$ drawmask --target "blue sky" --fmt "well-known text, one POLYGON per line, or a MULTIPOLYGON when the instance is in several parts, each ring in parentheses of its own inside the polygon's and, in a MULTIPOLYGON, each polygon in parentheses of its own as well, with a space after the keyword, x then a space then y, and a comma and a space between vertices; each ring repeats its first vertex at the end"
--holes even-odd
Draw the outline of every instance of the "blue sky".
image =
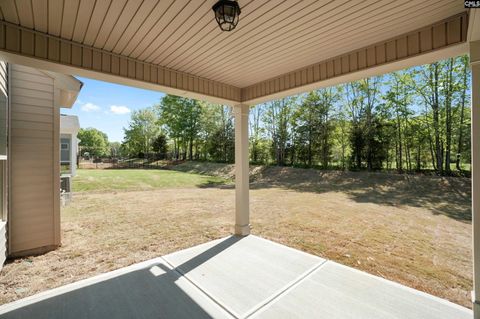
POLYGON ((164 93, 104 82, 81 77, 76 77, 84 83, 74 106, 70 109, 61 109, 62 114, 78 115, 81 128, 94 127, 104 132, 108 135, 109 141, 116 141, 121 142, 123 138, 123 128, 127 126, 132 111, 151 106, 157 103, 164 95, 164 93))

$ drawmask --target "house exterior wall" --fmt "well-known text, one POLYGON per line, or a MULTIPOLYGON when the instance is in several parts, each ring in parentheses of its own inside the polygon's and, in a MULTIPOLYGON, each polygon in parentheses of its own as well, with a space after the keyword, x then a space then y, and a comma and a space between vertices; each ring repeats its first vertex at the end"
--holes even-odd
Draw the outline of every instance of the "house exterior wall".
MULTIPOLYGON (((0 269, 2 268, 4 263, 6 259, 7 247, 7 236, 6 223, 7 219, 5 202, 3 196, 3 188, 0 195, 2 199, 0 203, 2 209, 0 211, 0 269)), ((1 93, 8 97, 8 92, 7 69, 7 65, 4 61, 0 61, 0 89, 1 93)), ((3 174, 5 166, 3 162, 0 168, 2 171, 0 183, 4 186, 3 179, 6 176, 3 174)))
POLYGON ((56 94, 54 79, 44 73, 32 68, 16 65, 11 65, 11 86, 10 159, 10 189, 9 250, 9 255, 16 256, 47 251, 60 245, 59 190, 60 169, 59 164, 59 110, 55 106, 56 94))
POLYGON ((68 164, 69 168, 67 172, 62 168, 62 174, 67 173, 72 176, 76 176, 77 161, 78 141, 77 135, 80 129, 79 121, 78 116, 61 114, 60 116, 61 154, 61 164, 68 164), (69 143, 69 149, 62 149, 64 143, 69 143))
POLYGON ((3 267, 3 265, 6 259, 6 252, 7 244, 6 237, 7 239, 6 232, 6 223, 7 222, 3 221, 1 222, 0 223, 0 271, 3 267))
POLYGON ((76 176, 77 163, 78 145, 78 139, 76 135, 77 134, 73 135, 72 134, 71 141, 70 149, 71 167, 71 174, 72 176, 76 176))
POLYGON ((61 156, 61 164, 71 164, 71 154, 72 142, 71 144, 72 139, 71 135, 63 134, 61 134, 61 150, 60 148, 61 156))

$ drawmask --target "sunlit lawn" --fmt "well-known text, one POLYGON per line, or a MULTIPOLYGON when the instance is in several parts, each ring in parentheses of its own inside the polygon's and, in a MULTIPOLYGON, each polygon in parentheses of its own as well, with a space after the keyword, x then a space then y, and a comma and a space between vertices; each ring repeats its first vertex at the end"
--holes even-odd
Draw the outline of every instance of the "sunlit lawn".
POLYGON ((141 190, 171 188, 196 187, 205 187, 230 183, 222 178, 218 177, 195 174, 166 170, 123 169, 106 169, 90 170, 84 169, 77 171, 77 175, 73 180, 73 188, 75 192, 96 191, 129 190, 141 190))

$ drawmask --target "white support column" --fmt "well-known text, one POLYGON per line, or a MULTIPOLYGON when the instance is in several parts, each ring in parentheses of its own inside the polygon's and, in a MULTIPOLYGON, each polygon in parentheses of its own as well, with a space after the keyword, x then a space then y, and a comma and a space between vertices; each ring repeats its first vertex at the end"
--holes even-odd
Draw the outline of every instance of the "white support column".
POLYGON ((241 104, 234 106, 235 132, 235 235, 245 236, 250 234, 249 207, 249 147, 248 128, 249 106, 241 104))
POLYGON ((472 75, 471 92, 472 96, 471 113, 471 169, 472 175, 471 179, 472 185, 472 212, 473 246, 473 267, 474 281, 473 302, 474 318, 480 318, 480 41, 470 42, 470 59, 472 75))

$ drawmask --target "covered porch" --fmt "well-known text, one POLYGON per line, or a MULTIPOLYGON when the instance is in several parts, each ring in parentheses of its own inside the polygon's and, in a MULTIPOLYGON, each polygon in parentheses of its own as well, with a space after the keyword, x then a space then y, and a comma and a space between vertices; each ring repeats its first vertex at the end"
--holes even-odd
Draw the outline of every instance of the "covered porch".
POLYGON ((480 9, 466 9, 461 1, 437 1, 434 5, 420 1, 399 2, 379 1, 357 1, 353 3, 338 1, 239 1, 242 12, 240 23, 232 33, 219 31, 210 9, 216 1, 121 1, 121 5, 110 5, 110 1, 29 1, 9 0, 1 4, 0 27, 0 58, 6 62, 160 91, 233 106, 235 116, 235 133, 236 195, 232 226, 235 236, 205 244, 40 294, 0 307, 4 318, 30 317, 43 318, 165 317, 182 318, 202 317, 235 318, 255 317, 424 318, 472 318, 471 311, 443 300, 371 275, 250 235, 249 198, 249 153, 248 118, 250 107, 273 99, 436 61, 461 54, 470 54, 472 70, 472 208, 474 238, 474 279, 473 306, 476 319, 480 317, 480 200, 480 109, 480 9))
POLYGON ((460 319, 473 317, 470 310, 436 297, 328 260, 299 251, 250 234, 245 237, 233 236, 213 241, 45 292, 0 307, 1 318, 170 318, 367 318, 385 318, 460 319))

